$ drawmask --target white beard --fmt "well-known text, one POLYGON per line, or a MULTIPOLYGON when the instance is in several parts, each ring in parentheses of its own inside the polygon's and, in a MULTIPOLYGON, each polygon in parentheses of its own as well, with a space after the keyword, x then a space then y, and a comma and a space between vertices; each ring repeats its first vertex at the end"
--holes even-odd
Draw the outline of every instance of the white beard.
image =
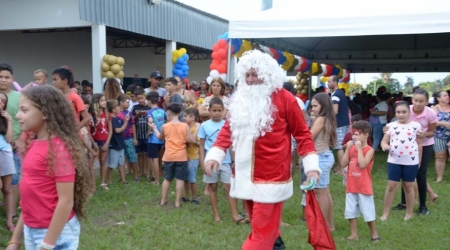
POLYGON ((255 85, 247 85, 243 80, 241 84, 233 95, 229 107, 229 117, 231 133, 231 137, 233 144, 233 149, 236 150, 239 140, 255 140, 260 136, 264 136, 266 132, 271 132, 274 121, 274 113, 278 111, 272 103, 271 95, 277 90, 276 86, 266 83, 255 85))

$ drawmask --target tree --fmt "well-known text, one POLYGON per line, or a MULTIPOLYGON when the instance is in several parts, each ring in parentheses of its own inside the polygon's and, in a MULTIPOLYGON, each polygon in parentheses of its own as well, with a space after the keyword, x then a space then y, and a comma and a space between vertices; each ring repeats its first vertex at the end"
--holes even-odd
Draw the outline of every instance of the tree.
POLYGON ((358 93, 362 92, 364 89, 362 85, 363 84, 357 83, 349 83, 349 91, 351 94, 354 90, 355 91, 358 93))
POLYGON ((369 83, 366 87, 366 90, 371 94, 376 94, 378 88, 383 86, 386 87, 387 91, 391 93, 396 93, 400 91, 401 91, 401 85, 397 79, 393 78, 392 77, 392 73, 382 73, 381 72, 380 77, 374 77, 374 80, 369 83))
POLYGON ((412 90, 414 86, 414 81, 413 77, 409 76, 406 76, 407 79, 405 85, 404 83, 404 87, 403 91, 405 95, 412 94, 412 90))

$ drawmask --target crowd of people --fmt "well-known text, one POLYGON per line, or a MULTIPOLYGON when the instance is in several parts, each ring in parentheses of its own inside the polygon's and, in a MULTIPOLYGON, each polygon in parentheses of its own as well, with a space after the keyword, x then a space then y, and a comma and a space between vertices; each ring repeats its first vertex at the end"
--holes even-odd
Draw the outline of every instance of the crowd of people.
POLYGON ((14 80, 13 67, 4 63, 0 64, 0 165, 1 185, 8 229, 13 233, 7 249, 19 249, 23 243, 27 249, 53 249, 63 245, 75 250, 79 243, 79 218, 84 218, 83 205, 89 195, 94 195, 98 189, 105 191, 111 189, 113 171, 117 168, 121 184, 128 186, 126 175, 131 175, 134 182, 146 180, 161 188, 161 207, 171 202, 178 208, 185 202, 199 204, 197 185, 198 165, 204 173, 203 182, 207 184, 203 193, 209 196, 213 221, 222 222, 217 205, 217 192, 221 183, 226 191, 232 219, 237 224, 251 224, 252 230, 242 249, 285 249, 279 229, 283 204, 293 194, 292 179, 293 165, 291 155, 298 154, 303 183, 314 179, 318 182, 313 188, 323 215, 330 231, 334 230, 333 200, 329 188, 332 167, 339 174, 343 174, 346 187, 345 218, 349 220, 350 234, 347 240, 358 240, 356 219, 362 214, 369 227, 372 241, 381 240, 375 227, 376 218, 371 173, 376 151, 387 151, 388 180, 381 220, 388 220, 390 210, 405 210, 405 220, 412 219, 415 200, 419 200, 418 215, 428 215, 427 193, 433 203, 438 197, 427 182, 427 168, 434 153, 436 157, 437 182, 442 181, 450 138, 450 112, 449 95, 445 90, 434 94, 435 104, 429 108, 427 91, 415 89, 412 97, 404 97, 402 93, 390 94, 382 86, 373 97, 365 91, 347 97, 345 92, 338 88, 338 76, 331 76, 328 81, 328 93, 315 93, 308 108, 296 95, 292 84, 286 82, 284 73, 270 56, 255 50, 245 53, 235 69, 240 84, 237 89, 220 78, 213 79, 209 85, 206 81, 186 83, 179 76, 165 78, 158 70, 151 73, 146 87, 136 84, 123 87, 117 78, 104 79, 103 93, 93 93, 90 81, 76 82, 71 67, 65 66, 55 69, 51 75, 53 86, 48 86, 48 73, 41 69, 34 71, 34 81, 19 92, 11 89, 14 80), (396 207, 390 207, 402 180, 402 200, 396 207), (168 195, 172 181, 175 180, 175 200, 169 201, 168 195), (238 200, 244 200, 244 213, 239 215, 238 200), (98 180, 94 169, 97 164, 100 170, 98 180), (15 214, 20 199, 21 215, 15 214), (73 234, 72 228, 78 228, 78 235, 73 234))

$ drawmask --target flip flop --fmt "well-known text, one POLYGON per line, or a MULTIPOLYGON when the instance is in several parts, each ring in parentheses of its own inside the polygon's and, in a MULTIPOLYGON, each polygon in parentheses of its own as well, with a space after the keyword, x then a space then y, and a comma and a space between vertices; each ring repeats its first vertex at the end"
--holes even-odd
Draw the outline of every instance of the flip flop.
POLYGON ((109 190, 109 188, 107 184, 105 183, 103 183, 99 186, 101 187, 105 190, 107 190, 105 191, 109 190))
POLYGON ((236 221, 235 220, 236 225, 247 224, 251 223, 250 222, 247 218, 242 218, 240 219, 236 221))
POLYGON ((380 236, 376 236, 378 237, 372 238, 370 239, 374 242, 377 242, 381 240, 381 237, 380 236))
POLYGON ((344 238, 342 238, 341 241, 357 241, 360 239, 352 239, 348 237, 344 238))

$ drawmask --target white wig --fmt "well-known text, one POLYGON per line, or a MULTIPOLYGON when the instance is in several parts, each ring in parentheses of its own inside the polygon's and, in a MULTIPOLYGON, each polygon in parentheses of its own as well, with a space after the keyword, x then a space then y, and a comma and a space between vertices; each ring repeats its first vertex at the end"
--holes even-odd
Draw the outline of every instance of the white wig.
POLYGON ((242 84, 245 83, 245 76, 248 71, 252 68, 256 70, 259 79, 263 80, 266 85, 270 85, 269 88, 273 88, 272 90, 274 91, 283 87, 285 76, 283 69, 279 66, 276 60, 269 55, 258 50, 251 50, 243 54, 236 66, 236 73, 240 83, 242 84))

